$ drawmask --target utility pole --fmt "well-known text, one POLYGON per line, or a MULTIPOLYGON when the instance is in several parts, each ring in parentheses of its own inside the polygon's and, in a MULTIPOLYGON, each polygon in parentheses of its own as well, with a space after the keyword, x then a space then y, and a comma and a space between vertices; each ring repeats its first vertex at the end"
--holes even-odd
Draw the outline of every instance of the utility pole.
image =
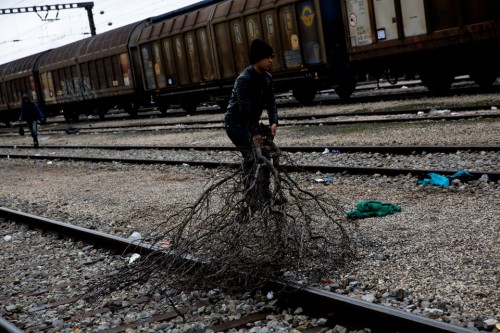
POLYGON ((85 8, 87 12, 91 34, 92 36, 96 35, 96 30, 94 22, 93 17, 92 9, 94 5, 94 2, 84 2, 80 3, 61 4, 51 5, 47 5, 27 7, 9 8, 4 9, 0 9, 0 15, 5 14, 14 14, 31 13, 35 13, 44 21, 49 21, 58 20, 57 15, 55 19, 47 19, 48 11, 53 10, 57 10, 59 13, 59 10, 66 9, 85 8), (43 19, 38 12, 43 12, 46 10, 47 14, 43 19))

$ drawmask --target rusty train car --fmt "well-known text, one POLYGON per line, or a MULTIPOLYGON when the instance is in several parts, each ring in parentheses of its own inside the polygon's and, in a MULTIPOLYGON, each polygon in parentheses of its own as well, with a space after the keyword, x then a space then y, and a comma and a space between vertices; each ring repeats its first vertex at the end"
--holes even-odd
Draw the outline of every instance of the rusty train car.
POLYGON ((163 113, 173 103, 179 104, 189 113, 194 112, 198 103, 211 100, 225 107, 235 78, 248 64, 249 46, 254 38, 263 39, 275 49, 275 58, 272 71, 276 91, 293 91, 294 96, 304 104, 312 101, 317 90, 333 86, 341 98, 348 98, 354 90, 358 79, 368 73, 377 76, 389 70, 393 74, 418 73, 430 91, 441 92, 449 88, 455 75, 468 74, 482 87, 490 84, 499 76, 499 66, 495 56, 500 50, 500 4, 496 0, 205 0, 196 4, 15 61, 0 66, 0 120, 7 122, 18 113, 22 94, 29 93, 49 116, 63 113, 67 119, 73 119, 82 113, 96 113, 102 116, 112 107, 120 107, 134 115, 141 106, 156 105, 163 113))
POLYGON ((495 0, 347 0, 343 1, 344 23, 347 32, 349 61, 350 66, 359 73, 370 72, 380 76, 384 71, 390 71, 396 76, 408 73, 419 73, 423 84, 432 92, 440 93, 448 90, 455 76, 467 74, 480 86, 485 87, 492 84, 500 74, 498 56, 500 49, 500 2, 495 0))

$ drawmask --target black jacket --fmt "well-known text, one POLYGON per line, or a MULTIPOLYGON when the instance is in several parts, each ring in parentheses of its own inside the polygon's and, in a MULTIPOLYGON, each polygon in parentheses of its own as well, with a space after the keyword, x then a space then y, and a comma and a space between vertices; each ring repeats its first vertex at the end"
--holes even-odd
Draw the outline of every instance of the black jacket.
POLYGON ((27 102, 23 101, 21 108, 20 117, 20 119, 30 122, 37 120, 39 120, 43 118, 43 114, 42 112, 36 103, 31 101, 27 101, 27 102))
POLYGON ((227 125, 236 124, 246 126, 252 135, 260 132, 259 120, 265 107, 267 110, 270 124, 278 123, 277 109, 274 97, 274 91, 272 79, 272 75, 267 72, 260 76, 251 65, 244 72, 239 75, 235 82, 225 115, 225 121, 227 125))

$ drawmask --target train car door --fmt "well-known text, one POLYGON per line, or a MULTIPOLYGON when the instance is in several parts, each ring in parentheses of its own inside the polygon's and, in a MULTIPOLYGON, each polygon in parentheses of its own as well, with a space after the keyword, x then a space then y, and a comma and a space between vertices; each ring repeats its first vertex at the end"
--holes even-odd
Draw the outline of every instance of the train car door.
POLYGON ((322 63, 322 51, 318 28, 318 24, 319 16, 313 0, 306 0, 300 2, 297 6, 297 12, 301 37, 302 52, 305 63, 309 65, 322 63))
POLYGON ((186 58, 183 40, 182 35, 178 35, 173 38, 174 43, 175 57, 177 67, 177 71, 179 83, 180 85, 184 85, 189 84, 189 76, 186 58))
POLYGON ((279 8, 280 30, 285 68, 290 69, 300 67, 303 65, 302 61, 298 30, 297 26, 295 9, 293 5, 287 5, 279 8))
POLYGON ((352 47, 368 45, 373 43, 370 19, 370 13, 369 9, 368 0, 346 0, 347 10, 347 17, 349 28, 349 35, 351 46, 352 47))
POLYGON ((232 44, 231 42, 233 39, 229 30, 227 22, 217 23, 214 27, 215 37, 217 47, 219 64, 222 78, 232 78, 236 75, 235 68, 232 44))
POLYGON ((244 24, 242 19, 235 19, 230 22, 230 28, 234 51, 234 60, 237 73, 240 73, 244 71, 248 65, 248 52, 245 41, 244 24))
POLYGON ((341 62, 347 61, 346 41, 344 25, 340 0, 322 0, 320 3, 321 9, 323 32, 324 40, 328 63, 341 66, 341 62))
POLYGON ((424 0, 401 0, 401 5, 403 28, 403 32, 406 37, 421 35, 427 33, 427 28, 425 15, 425 11, 424 0))
POLYGON ((458 26, 459 24, 457 12, 460 10, 460 1, 452 0, 441 0, 437 1, 428 1, 429 8, 428 13, 432 32, 442 30, 453 28, 458 26))
POLYGON ((7 109, 8 107, 5 96, 6 96, 5 85, 3 78, 0 81, 0 109, 7 109))
POLYGON ((172 45, 172 41, 169 37, 162 40, 163 49, 163 53, 165 61, 165 66, 166 76, 167 82, 166 82, 169 87, 176 86, 178 85, 177 78, 175 62, 173 46, 172 45))
POLYGON ((275 57, 273 63, 273 70, 280 70, 283 68, 283 64, 282 60, 283 56, 280 43, 279 42, 278 27, 277 22, 276 15, 274 10, 269 10, 261 13, 261 20, 263 27, 263 32, 264 40, 274 49, 275 57))
MULTIPOLYGON (((157 89, 156 88, 155 78, 154 75, 153 62, 148 44, 144 44, 140 46, 141 56, 144 73, 145 85, 147 90, 157 89)), ((99 76, 100 69, 98 68, 98 74, 99 76)), ((99 65, 99 62, 96 64, 99 65)), ((98 79, 101 81, 101 78, 98 79)))
POLYGON ((162 62, 161 53, 161 49, 159 41, 156 41, 151 43, 152 55, 153 64, 155 77, 156 79, 157 87, 161 89, 166 88, 167 84, 166 81, 166 77, 163 64, 162 62))
POLYGON ((396 11, 395 4, 394 0, 374 0, 373 3, 375 19, 376 29, 376 35, 377 41, 386 41, 391 40, 398 39, 398 26, 396 16, 396 11))
POLYGON ((211 50, 210 43, 206 27, 196 30, 197 42, 199 47, 201 70, 202 68, 202 76, 204 81, 210 81, 215 79, 215 72, 213 64, 214 63, 211 50))

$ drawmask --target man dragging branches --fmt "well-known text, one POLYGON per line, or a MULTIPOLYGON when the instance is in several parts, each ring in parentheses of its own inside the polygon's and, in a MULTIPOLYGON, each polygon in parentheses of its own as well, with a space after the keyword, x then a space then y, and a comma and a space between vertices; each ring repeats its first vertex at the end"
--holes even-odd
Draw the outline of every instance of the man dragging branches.
POLYGON ((270 181, 269 177, 272 166, 265 164, 257 165, 264 156, 269 162, 270 158, 269 150, 262 147, 272 143, 278 124, 277 109, 274 96, 272 75, 268 72, 272 69, 274 53, 272 47, 261 40, 257 39, 252 42, 250 52, 250 66, 236 78, 225 116, 225 127, 227 135, 243 156, 245 195, 253 211, 259 208, 255 206, 263 203, 272 204, 272 194, 269 188, 270 181), (269 127, 259 124, 264 108, 268 109, 269 127))

